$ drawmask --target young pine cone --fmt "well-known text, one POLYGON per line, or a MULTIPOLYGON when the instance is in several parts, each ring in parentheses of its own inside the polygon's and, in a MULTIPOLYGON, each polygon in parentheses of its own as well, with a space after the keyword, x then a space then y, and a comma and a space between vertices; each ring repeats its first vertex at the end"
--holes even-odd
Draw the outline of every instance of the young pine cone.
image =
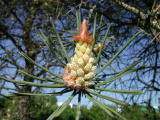
POLYGON ((73 57, 71 59, 70 63, 67 64, 65 68, 63 76, 64 82, 65 85, 74 89, 84 89, 88 87, 94 83, 90 80, 95 76, 94 72, 96 68, 97 67, 93 65, 95 60, 93 57, 92 49, 92 45, 93 39, 92 37, 88 35, 88 21, 86 20, 84 20, 81 25, 78 33, 74 38, 75 42, 76 40, 77 42, 75 50, 75 53, 73 57))

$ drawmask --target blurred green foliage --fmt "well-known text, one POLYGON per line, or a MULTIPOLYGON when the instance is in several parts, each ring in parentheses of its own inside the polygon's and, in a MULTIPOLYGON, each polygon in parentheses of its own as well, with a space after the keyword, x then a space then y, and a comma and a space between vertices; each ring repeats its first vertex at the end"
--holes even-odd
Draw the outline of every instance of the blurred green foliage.
MULTIPOLYGON (((31 112, 33 117, 32 116, 31 120, 46 120, 49 115, 59 106, 56 105, 56 101, 57 102, 55 97, 38 96, 36 97, 32 97, 32 101, 31 106, 32 106, 30 112, 31 112)), ((156 112, 152 109, 147 108, 146 110, 141 109, 141 106, 135 105, 133 106, 128 106, 121 108, 121 114, 128 120, 159 120, 160 118, 160 112, 156 112)), ((0 119, 3 120, 19 120, 18 109, 17 104, 19 97, 14 97, 11 99, 10 99, 2 97, 0 99, 0 119)), ((112 118, 109 116, 97 106, 95 105, 94 105, 90 108, 85 107, 87 106, 81 106, 81 111, 80 120, 119 120, 116 118, 112 118)), ((56 120, 75 120, 77 106, 73 105, 72 109, 69 105, 68 108, 58 117, 54 119, 56 120)), ((116 110, 116 106, 112 105, 110 105, 111 108, 115 110, 116 110)))
MULTIPOLYGON (((37 96, 35 97, 31 97, 30 110, 29 112, 31 112, 32 118, 29 119, 33 120, 45 120, 57 107, 56 102, 57 102, 55 97, 41 96, 37 96)), ((18 108, 19 110, 18 105, 18 103, 20 98, 18 95, 17 97, 13 97, 10 99, 2 97, 0 99, 0 120, 20 120, 19 117, 18 108)))
POLYGON ((158 111, 157 111, 153 108, 151 107, 147 107, 138 105, 134 105, 132 106, 128 106, 123 108, 122 111, 122 115, 124 115, 127 120, 159 120, 160 118, 160 110, 158 111))

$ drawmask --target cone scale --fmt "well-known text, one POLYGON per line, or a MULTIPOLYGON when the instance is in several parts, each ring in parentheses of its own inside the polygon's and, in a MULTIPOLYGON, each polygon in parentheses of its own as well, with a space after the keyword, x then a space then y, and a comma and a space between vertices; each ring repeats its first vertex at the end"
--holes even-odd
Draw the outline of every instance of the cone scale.
POLYGON ((67 64, 64 70, 63 76, 64 84, 68 87, 75 89, 85 89, 92 85, 93 85, 92 78, 94 78, 95 75, 94 72, 96 68, 96 66, 94 66, 94 62, 95 60, 93 56, 92 49, 93 38, 88 34, 88 21, 84 19, 81 25, 78 33, 74 36, 74 40, 77 42, 76 45, 75 52, 72 58, 71 59, 70 63, 67 64))

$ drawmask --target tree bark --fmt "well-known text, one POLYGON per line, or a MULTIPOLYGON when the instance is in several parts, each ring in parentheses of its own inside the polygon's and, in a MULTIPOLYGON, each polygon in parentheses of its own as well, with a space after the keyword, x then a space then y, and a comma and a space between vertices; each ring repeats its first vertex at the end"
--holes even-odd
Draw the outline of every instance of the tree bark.
MULTIPOLYGON (((35 18, 36 11, 37 10, 33 9, 28 12, 28 15, 26 19, 25 24, 23 24, 23 33, 24 31, 23 38, 23 43, 25 47, 26 51, 26 53, 32 60, 36 60, 36 55, 38 54, 38 50, 39 52, 37 45, 39 44, 34 43, 34 42, 30 37, 33 22, 35 18)), ((32 116, 30 111, 31 103, 32 105, 32 100, 30 96, 21 96, 19 100, 19 107, 20 119, 23 120, 31 120, 31 116, 32 116)), ((34 70, 34 64, 29 62, 29 61, 25 59, 25 71, 30 74, 33 74, 34 70)), ((32 86, 22 86, 22 87, 19 92, 27 93, 31 93, 32 91, 32 86)), ((24 76, 24 81, 30 82, 34 82, 34 79, 27 76, 24 76)))
POLYGON ((21 120, 30 120, 31 116, 30 109, 31 104, 30 106, 31 100, 30 96, 21 96, 19 100, 19 109, 18 107, 19 111, 19 114, 20 112, 19 116, 21 120))

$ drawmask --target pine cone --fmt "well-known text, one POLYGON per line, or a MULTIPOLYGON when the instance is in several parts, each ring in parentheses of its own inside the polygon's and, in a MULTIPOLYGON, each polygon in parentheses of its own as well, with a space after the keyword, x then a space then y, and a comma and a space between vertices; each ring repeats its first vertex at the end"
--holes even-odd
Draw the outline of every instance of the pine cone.
POLYGON ((94 72, 96 68, 97 67, 93 65, 95 60, 93 56, 92 49, 92 45, 93 39, 92 37, 88 35, 88 22, 85 20, 84 20, 81 25, 78 33, 74 38, 77 42, 75 50, 75 54, 74 55, 71 59, 70 63, 67 64, 65 68, 63 76, 64 82, 65 85, 74 89, 84 89, 88 87, 94 83, 90 80, 95 76, 94 72))

